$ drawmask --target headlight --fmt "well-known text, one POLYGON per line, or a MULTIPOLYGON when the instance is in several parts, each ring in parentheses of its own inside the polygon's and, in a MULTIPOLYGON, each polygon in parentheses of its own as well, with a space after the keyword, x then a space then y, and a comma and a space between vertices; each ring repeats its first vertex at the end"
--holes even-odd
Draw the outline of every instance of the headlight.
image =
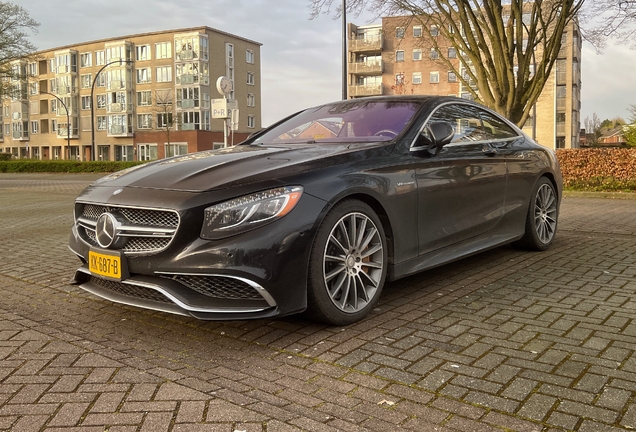
POLYGON ((299 186, 288 186, 269 190, 237 198, 206 208, 204 212, 204 221, 200 236, 205 239, 217 239, 254 229, 278 219, 286 215, 295 207, 303 193, 303 188, 299 186))

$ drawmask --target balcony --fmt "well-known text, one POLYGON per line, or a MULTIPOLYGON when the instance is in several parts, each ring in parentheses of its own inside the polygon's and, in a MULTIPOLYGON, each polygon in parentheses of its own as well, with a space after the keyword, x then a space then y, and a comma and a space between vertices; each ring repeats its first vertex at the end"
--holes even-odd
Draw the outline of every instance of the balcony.
MULTIPOLYGON (((67 134, 67 130, 69 129, 63 125, 58 125, 57 132, 57 138, 64 139, 68 139, 67 134)), ((77 139, 78 137, 78 129, 74 128, 71 132, 70 138, 73 139, 77 139)))
POLYGON ((28 130, 15 130, 12 133, 13 140, 26 141, 29 139, 29 134, 28 130))
POLYGON ((180 101, 180 108, 184 109, 195 108, 195 106, 199 105, 195 102, 199 102, 197 101, 193 99, 184 99, 180 101))
POLYGON ((77 87, 60 85, 55 89, 54 94, 55 92, 58 96, 63 95, 69 95, 76 94, 77 92, 77 87))
POLYGON ((357 85, 348 87, 348 97, 373 96, 382 95, 382 84, 375 85, 357 85))
POLYGON ((566 124, 564 123, 557 122, 556 125, 556 135, 560 137, 563 136, 565 136, 566 132, 566 124))
POLYGON ((353 62, 349 63, 349 73, 359 75, 378 75, 382 74, 383 70, 383 65, 382 61, 376 61, 372 62, 353 62))
POLYGON ((373 35, 375 36, 358 37, 349 39, 349 51, 355 52, 382 51, 383 40, 381 35, 373 35))
POLYGON ((184 123, 180 125, 180 130, 184 131, 195 130, 197 129, 195 123, 184 123))
POLYGON ((556 101, 556 106, 557 110, 561 111, 565 110, 566 106, 566 98, 557 98, 556 101))
POLYGON ((118 103, 111 103, 106 106, 108 114, 109 113, 119 113, 132 111, 133 107, 132 104, 118 103))
POLYGON ((108 89, 111 90, 116 90, 125 89, 126 87, 126 82, 122 80, 113 80, 108 82, 108 89))
POLYGON ((198 82, 198 75, 190 74, 184 74, 182 75, 177 77, 176 80, 176 84, 181 85, 189 85, 198 82))
POLYGON ((118 137, 127 136, 132 136, 132 126, 120 125, 111 125, 107 130, 108 137, 109 136, 120 136, 118 137))
POLYGON ((567 75, 565 71, 557 71, 556 76, 556 81, 557 85, 565 85, 567 81, 567 75))
POLYGON ((177 56, 176 56, 178 60, 187 61, 197 58, 196 53, 192 50, 185 50, 177 53, 177 56))

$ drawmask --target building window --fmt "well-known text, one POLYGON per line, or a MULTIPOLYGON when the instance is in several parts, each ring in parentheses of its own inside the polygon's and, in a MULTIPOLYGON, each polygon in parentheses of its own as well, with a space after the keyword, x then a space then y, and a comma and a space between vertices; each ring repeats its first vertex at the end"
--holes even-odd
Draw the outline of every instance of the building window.
POLYGON ((85 89, 93 87, 92 86, 92 74, 86 74, 80 76, 80 82, 81 88, 85 89))
POLYGON ((152 125, 152 114, 138 114, 137 117, 137 125, 138 129, 151 129, 152 125))
POLYGON ((136 69, 136 77, 137 81, 136 81, 138 84, 149 83, 151 82, 151 69, 149 68, 143 68, 139 69, 136 69))
POLYGON ((92 53, 88 52, 89 53, 81 53, 80 56, 80 67, 91 67, 92 65, 92 53))
POLYGON ((246 53, 246 62, 250 64, 254 64, 254 52, 251 50, 247 50, 246 53))
POLYGON ((160 128, 169 128, 173 126, 173 117, 172 113, 161 113, 157 114, 157 127, 160 128))
POLYGON ((254 128, 255 126, 255 117, 252 115, 248 115, 247 118, 247 127, 250 128, 254 128))
POLYGON ((91 96, 81 96, 81 108, 82 110, 86 110, 90 109, 91 103, 91 96))
POLYGON ((102 51, 96 51, 95 56, 96 54, 96 65, 105 65, 105 53, 102 49, 102 51))
POLYGON ((138 158, 140 161, 157 160, 158 156, 157 145, 155 144, 138 144, 138 158))
POLYGON ((455 58, 457 57, 456 48, 452 47, 449 47, 448 50, 448 58, 455 58))
POLYGON ((254 107, 255 105, 255 98, 254 94, 248 93, 247 96, 247 106, 250 107, 254 107))
POLYGON ((29 94, 32 95, 38 95, 39 91, 38 90, 38 84, 37 82, 35 83, 30 83, 29 86, 29 94))
POLYGON ((413 53, 412 55, 413 61, 421 61, 422 59, 422 50, 420 49, 413 49, 413 53))
POLYGON ((106 116, 97 116, 97 130, 100 131, 105 131, 107 128, 107 121, 108 117, 106 116))
POLYGON ((455 82, 457 81, 457 77, 456 75, 453 71, 449 71, 448 74, 448 82, 455 82))
POLYGON ((395 76, 395 85, 398 86, 403 85, 404 83, 404 73, 397 73, 395 76))
POLYGON ((33 77, 38 75, 38 70, 37 63, 33 62, 28 64, 28 74, 33 77))
POLYGON ((253 72, 247 72, 247 84, 250 85, 254 85, 255 81, 254 74, 253 72))
POLYGON ((422 36, 422 26, 420 25, 416 26, 413 26, 413 37, 418 38, 422 36))
POLYGON ((400 39, 404 38, 405 34, 405 29, 402 27, 397 27, 396 30, 396 38, 400 39))
POLYGON ((403 50, 399 50, 397 51, 396 52, 396 62, 403 62, 404 60, 404 52, 403 50))
POLYGON ((57 133, 57 128, 58 126, 57 121, 56 119, 52 119, 51 122, 51 133, 57 133))
POLYGON ((439 29, 437 25, 431 25, 430 30, 430 34, 435 37, 439 35, 439 29))
POLYGON ((438 51, 434 48, 431 48, 430 55, 430 59, 434 60, 439 59, 439 55, 438 51))
POLYGON ((174 156, 185 155, 187 154, 187 144, 166 144, 165 147, 165 153, 166 157, 170 157, 174 156))
POLYGON ((159 82, 171 82, 172 80, 172 67, 170 66, 164 66, 162 67, 157 67, 156 70, 156 81, 159 82))
POLYGON ((95 86, 98 87, 105 87, 106 85, 106 74, 100 73, 102 74, 97 75, 95 80, 96 80, 95 86))
POLYGON ((430 83, 439 83, 439 72, 430 72, 430 83))
POLYGON ((35 134, 39 133, 39 121, 35 120, 37 121, 31 121, 31 133, 34 134, 35 134))
POLYGON ((50 108, 51 113, 56 113, 57 111, 58 101, 57 99, 53 99, 49 102, 51 102, 51 110, 50 108))
POLYGON ((158 59, 171 58, 172 56, 172 43, 170 42, 161 42, 163 43, 159 43, 155 44, 156 52, 155 58, 158 59))
POLYGON ((412 75, 412 84, 421 84, 422 82, 422 76, 421 72, 414 72, 412 75))
POLYGON ((99 94, 96 96, 97 100, 97 108, 101 109, 106 108, 107 100, 106 95, 104 94, 99 94))
POLYGON ((137 92, 137 105, 140 106, 148 106, 152 105, 152 97, 151 94, 153 93, 149 90, 147 91, 143 91, 137 92))
POLYGON ((151 60, 150 45, 137 45, 136 48, 136 60, 138 61, 151 60))

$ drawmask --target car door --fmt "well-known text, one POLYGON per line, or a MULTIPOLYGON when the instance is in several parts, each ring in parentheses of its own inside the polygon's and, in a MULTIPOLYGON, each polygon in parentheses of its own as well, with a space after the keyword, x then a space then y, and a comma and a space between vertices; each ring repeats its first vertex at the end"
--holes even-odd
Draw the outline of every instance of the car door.
MULTIPOLYGON (((491 135, 485 130, 478 107, 470 104, 457 102, 443 105, 437 108, 427 120, 427 124, 433 122, 446 122, 452 125, 455 133, 453 140, 442 148, 437 155, 429 156, 415 153, 414 157, 419 159, 416 163, 416 179, 418 191, 418 232, 420 256, 424 254, 458 243, 487 232, 497 224, 503 215, 507 173, 505 156, 497 151, 491 144, 491 135)), ((426 123, 422 133, 426 133, 426 123)))

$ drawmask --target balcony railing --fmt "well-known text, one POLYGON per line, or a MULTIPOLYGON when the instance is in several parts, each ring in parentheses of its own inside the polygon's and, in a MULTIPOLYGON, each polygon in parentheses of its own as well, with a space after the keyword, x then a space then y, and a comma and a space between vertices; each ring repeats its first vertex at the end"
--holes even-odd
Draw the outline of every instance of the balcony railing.
POLYGON ((382 51, 383 40, 381 35, 375 35, 373 36, 361 36, 349 39, 349 50, 354 52, 375 51, 382 51))
POLYGON ((121 135, 127 136, 132 134, 132 126, 118 125, 111 125, 108 129, 107 131, 108 135, 117 136, 123 136, 121 135))
POLYGON ((556 135, 559 136, 565 136, 566 132, 566 127, 565 123, 556 123, 556 135))
POLYGON ((199 105, 197 104, 198 100, 190 99, 184 99, 180 101, 178 101, 178 107, 182 108, 183 109, 194 108, 199 105))
POLYGON ((58 95, 65 95, 76 94, 77 92, 77 87, 73 86, 70 86, 58 85, 55 90, 54 92, 58 95))
POLYGON ((556 101, 556 106, 558 110, 565 110, 566 106, 566 98, 557 98, 556 101))
POLYGON ((108 82, 108 89, 111 90, 116 90, 125 89, 126 87, 126 82, 123 80, 113 80, 108 82))
POLYGON ((133 107, 133 105, 131 104, 119 103, 111 103, 107 105, 107 112, 112 113, 116 113, 132 111, 133 107))
POLYGON ((371 96, 382 95, 382 84, 378 84, 376 85, 357 85, 348 87, 348 94, 350 97, 367 96, 371 96))
POLYGON ((29 134, 28 130, 14 130, 12 134, 13 139, 18 140, 28 140, 29 136, 29 134))
POLYGON ((192 74, 184 74, 180 76, 177 76, 176 80, 176 84, 184 85, 193 84, 197 82, 198 82, 198 75, 192 74))
POLYGON ((196 130, 196 124, 194 123, 185 123, 181 124, 180 130, 186 131, 191 130, 196 130))
POLYGON ((381 74, 383 70, 383 66, 382 61, 375 61, 371 62, 355 62, 349 63, 349 73, 361 75, 368 75, 381 74))
POLYGON ((186 61, 188 60, 192 60, 196 58, 196 54, 195 51, 191 50, 185 50, 177 53, 177 59, 186 61))

